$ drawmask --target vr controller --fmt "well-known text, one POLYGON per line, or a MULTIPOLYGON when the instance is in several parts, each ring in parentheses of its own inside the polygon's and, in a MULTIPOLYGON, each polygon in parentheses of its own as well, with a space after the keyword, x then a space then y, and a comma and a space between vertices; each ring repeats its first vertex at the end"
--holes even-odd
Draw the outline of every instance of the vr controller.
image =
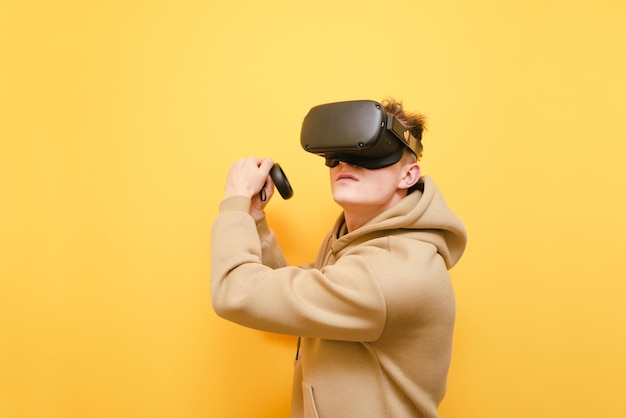
POLYGON ((405 146, 416 153, 418 141, 392 114, 387 114, 380 103, 369 100, 357 100, 331 103, 316 106, 310 109, 302 124, 301 135, 301 145, 305 151, 325 157, 327 166, 332 167, 342 161, 355 165, 370 169, 382 168, 393 164, 400 160, 405 146))
POLYGON ((276 187, 280 194, 283 199, 290 199, 293 195, 293 190, 284 172, 279 164, 276 162, 270 171, 270 175, 276 187))
MULTIPOLYGON (((290 199, 293 195, 293 190, 284 172, 279 164, 275 163, 273 167, 270 170, 270 175, 273 181, 276 188, 283 199, 290 199)), ((261 190, 260 195, 261 200, 266 201, 266 198, 264 190, 261 190)))

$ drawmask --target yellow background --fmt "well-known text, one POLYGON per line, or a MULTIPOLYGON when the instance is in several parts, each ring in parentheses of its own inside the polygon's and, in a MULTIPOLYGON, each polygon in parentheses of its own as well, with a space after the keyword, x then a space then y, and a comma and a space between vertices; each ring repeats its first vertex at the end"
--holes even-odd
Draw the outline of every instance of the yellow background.
POLYGON ((452 271, 458 299, 458 319, 448 395, 440 408, 443 418, 622 417, 626 406, 626 331, 624 253, 626 242, 624 183, 626 68, 626 3, 620 0, 574 1, 569 0, 313 1, 38 1, 0 0, 0 418, 201 418, 277 417, 288 415, 294 340, 228 324, 212 312, 209 293, 210 233, 228 167, 239 156, 270 156, 282 164, 296 192, 293 200, 274 199, 267 213, 293 264, 314 258, 319 241, 339 212, 330 197, 324 161, 299 149, 299 126, 309 107, 330 101, 395 96, 429 117, 422 171, 433 177, 469 228, 470 242, 464 258, 452 271))

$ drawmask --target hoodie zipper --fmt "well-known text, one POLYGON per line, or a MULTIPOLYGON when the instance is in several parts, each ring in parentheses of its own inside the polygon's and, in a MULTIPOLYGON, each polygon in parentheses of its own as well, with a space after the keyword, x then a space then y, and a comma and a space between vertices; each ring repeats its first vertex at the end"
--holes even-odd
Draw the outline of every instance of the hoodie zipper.
POLYGON ((301 337, 298 337, 297 344, 296 354, 295 359, 296 361, 299 360, 299 354, 301 343, 301 337))

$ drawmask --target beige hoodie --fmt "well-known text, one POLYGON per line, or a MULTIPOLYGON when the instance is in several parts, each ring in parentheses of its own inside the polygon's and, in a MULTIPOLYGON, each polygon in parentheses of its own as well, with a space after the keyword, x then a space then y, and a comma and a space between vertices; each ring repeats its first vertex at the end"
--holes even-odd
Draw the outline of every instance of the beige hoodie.
POLYGON ((248 213, 250 202, 246 197, 234 197, 223 201, 212 231, 212 264, 211 289, 213 306, 218 315, 244 326, 271 332, 301 336, 294 374, 292 417, 351 418, 377 418, 438 417, 437 408, 445 393, 450 360, 455 312, 454 294, 448 270, 459 260, 466 246, 466 233, 463 223, 448 207, 439 190, 429 177, 423 177, 424 192, 416 191, 359 229, 342 236, 343 220, 342 216, 322 244, 317 261, 302 267, 287 266, 274 236, 263 219, 256 224, 248 213))

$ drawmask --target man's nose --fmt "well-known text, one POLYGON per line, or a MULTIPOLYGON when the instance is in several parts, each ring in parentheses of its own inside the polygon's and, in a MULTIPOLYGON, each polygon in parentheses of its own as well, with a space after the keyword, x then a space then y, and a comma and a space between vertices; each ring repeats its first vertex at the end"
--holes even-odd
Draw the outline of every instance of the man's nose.
POLYGON ((356 165, 343 161, 340 160, 339 163, 340 166, 346 166, 353 167, 357 167, 356 165))

